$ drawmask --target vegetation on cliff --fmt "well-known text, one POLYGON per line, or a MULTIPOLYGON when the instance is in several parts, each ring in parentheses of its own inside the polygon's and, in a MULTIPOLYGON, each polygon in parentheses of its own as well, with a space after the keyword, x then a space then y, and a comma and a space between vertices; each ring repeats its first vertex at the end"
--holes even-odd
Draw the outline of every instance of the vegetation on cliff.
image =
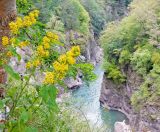
POLYGON ((160 95, 160 79, 159 75, 160 65, 160 49, 159 45, 160 39, 159 40, 160 26, 160 2, 156 0, 147 0, 149 1, 144 0, 138 1, 140 0, 134 0, 129 7, 130 11, 128 15, 119 22, 113 22, 108 25, 106 30, 102 33, 101 40, 102 45, 103 43, 104 53, 104 66, 107 74, 106 74, 108 78, 112 79, 116 82, 121 83, 125 83, 126 80, 125 77, 126 76, 124 70, 127 70, 127 67, 130 66, 136 71, 138 75, 142 77, 144 81, 143 81, 141 85, 136 92, 132 94, 131 101, 135 108, 140 108, 148 104, 152 105, 156 105, 158 103, 160 95))

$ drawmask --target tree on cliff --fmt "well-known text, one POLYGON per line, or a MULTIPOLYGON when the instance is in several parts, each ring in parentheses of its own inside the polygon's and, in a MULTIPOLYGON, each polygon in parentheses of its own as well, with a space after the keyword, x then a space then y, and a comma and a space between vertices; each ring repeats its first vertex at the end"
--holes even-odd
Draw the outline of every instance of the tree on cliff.
MULTIPOLYGON (((16 0, 0 0, 0 54, 2 54, 5 49, 3 48, 2 43, 2 36, 9 36, 9 24, 10 22, 15 20, 16 16, 16 0)), ((0 59, 0 84, 4 84, 6 82, 6 78, 7 78, 6 74, 3 68, 2 67, 1 62, 2 64, 2 56, 0 59)), ((2 97, 4 93, 4 91, 2 87, 0 90, 0 96, 2 97)))

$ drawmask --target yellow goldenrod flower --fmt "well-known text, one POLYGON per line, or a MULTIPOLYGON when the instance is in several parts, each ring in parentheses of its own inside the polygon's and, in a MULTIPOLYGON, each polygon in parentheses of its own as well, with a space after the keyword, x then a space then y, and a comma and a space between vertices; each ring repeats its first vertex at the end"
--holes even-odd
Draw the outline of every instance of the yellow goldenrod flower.
POLYGON ((20 48, 26 47, 29 43, 28 41, 23 41, 25 42, 20 42, 19 45, 20 48))
POLYGON ((55 79, 60 80, 64 79, 64 78, 66 74, 67 73, 56 73, 56 77, 58 78, 55 79))
POLYGON ((54 70, 60 72, 66 72, 68 69, 68 64, 62 64, 57 61, 56 60, 53 64, 54 70))
POLYGON ((62 55, 60 55, 58 59, 59 62, 65 64, 66 64, 67 60, 67 56, 64 54, 62 55))
POLYGON ((27 62, 26 65, 27 70, 28 69, 32 67, 32 66, 31 62, 27 62))
POLYGON ((11 56, 13 55, 11 51, 8 51, 6 55, 9 57, 13 57, 11 56))
POLYGON ((23 21, 23 25, 27 27, 31 26, 32 24, 31 20, 29 16, 25 16, 23 21))
POLYGON ((47 37, 51 38, 53 41, 58 40, 59 40, 59 36, 58 35, 51 32, 47 32, 47 37))
POLYGON ((30 20, 32 23, 33 24, 37 23, 36 22, 36 19, 34 13, 32 12, 29 14, 30 20))
POLYGON ((63 67, 61 67, 64 71, 68 71, 68 64, 64 64, 60 65, 63 67))
POLYGON ((44 45, 44 49, 50 49, 50 45, 51 44, 47 43, 42 44, 44 45))
POLYGON ((33 13, 35 17, 38 17, 39 13, 39 11, 38 10, 35 10, 31 12, 33 13))
POLYGON ((5 46, 9 44, 9 38, 7 36, 3 36, 2 39, 2 45, 5 46))
POLYGON ((49 43, 50 41, 50 40, 46 35, 43 39, 43 43, 49 43))
POLYGON ((37 67, 40 66, 40 61, 38 59, 33 61, 33 66, 37 67))
POLYGON ((45 84, 54 84, 55 80, 54 81, 54 76, 55 76, 53 72, 46 72, 45 78, 44 81, 45 84))
POLYGON ((37 47, 37 51, 39 55, 43 55, 42 54, 44 55, 44 51, 45 52, 43 47, 44 46, 40 45, 37 47))
POLYGON ((65 54, 68 56, 72 56, 73 58, 74 54, 70 51, 69 51, 65 54))
POLYGON ((19 29, 16 23, 14 22, 13 22, 9 23, 9 25, 10 29, 13 34, 17 34, 19 29))
POLYGON ((43 46, 41 45, 40 44, 37 48, 37 52, 40 57, 48 57, 49 55, 49 51, 48 50, 44 50, 43 46))
POLYGON ((80 55, 80 47, 78 46, 73 46, 70 51, 73 53, 73 57, 76 57, 80 55))
POLYGON ((55 34, 54 33, 53 39, 55 40, 59 40, 59 36, 55 34))
POLYGON ((49 57, 49 51, 45 51, 45 57, 49 57))
POLYGON ((54 36, 55 35, 51 32, 47 32, 47 37, 53 38, 54 36))
POLYGON ((21 18, 19 17, 18 16, 15 23, 19 29, 20 28, 23 26, 23 22, 21 18))
POLYGON ((76 62, 75 58, 71 57, 73 56, 68 56, 67 58, 67 62, 71 65, 75 64, 76 62))

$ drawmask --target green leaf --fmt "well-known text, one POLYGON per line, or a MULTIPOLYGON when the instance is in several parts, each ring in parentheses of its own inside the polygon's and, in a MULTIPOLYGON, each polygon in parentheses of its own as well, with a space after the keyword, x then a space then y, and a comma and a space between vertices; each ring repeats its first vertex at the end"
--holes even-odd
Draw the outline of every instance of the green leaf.
POLYGON ((29 114, 25 111, 23 111, 20 117, 20 120, 24 122, 25 124, 29 119, 29 114))
POLYGON ((40 88, 40 92, 39 93, 42 98, 42 99, 44 102, 48 107, 49 108, 56 110, 57 109, 56 98, 57 94, 57 90, 55 86, 51 85, 44 85, 40 88))
POLYGON ((26 132, 38 132, 38 129, 33 127, 27 127, 25 131, 26 132))
POLYGON ((0 108, 1 110, 4 106, 4 104, 2 100, 0 100, 0 108))
POLYGON ((14 79, 19 80, 20 78, 19 74, 15 72, 14 71, 10 66, 6 65, 5 64, 4 68, 7 73, 11 75, 11 77, 16 78, 14 79))

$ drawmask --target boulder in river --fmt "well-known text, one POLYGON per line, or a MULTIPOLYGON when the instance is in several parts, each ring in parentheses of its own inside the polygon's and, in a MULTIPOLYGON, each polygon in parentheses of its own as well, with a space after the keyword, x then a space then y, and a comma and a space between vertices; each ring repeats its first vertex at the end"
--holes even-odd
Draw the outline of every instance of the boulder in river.
POLYGON ((125 123, 125 119, 123 122, 116 122, 114 125, 114 132, 132 132, 131 127, 125 123))

